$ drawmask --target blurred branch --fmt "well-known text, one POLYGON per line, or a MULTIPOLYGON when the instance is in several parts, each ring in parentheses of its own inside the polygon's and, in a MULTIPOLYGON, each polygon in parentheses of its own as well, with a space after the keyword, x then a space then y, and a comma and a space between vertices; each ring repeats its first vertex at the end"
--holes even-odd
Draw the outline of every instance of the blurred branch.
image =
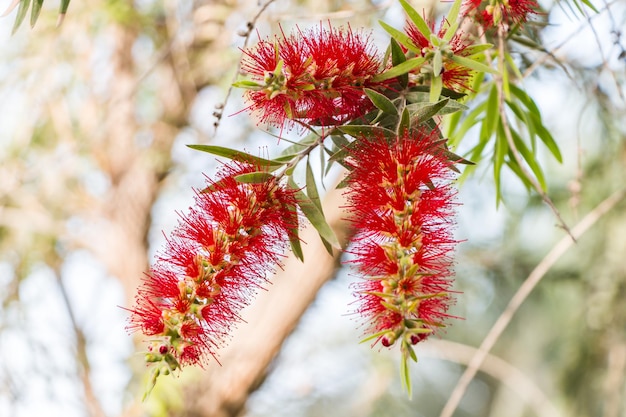
POLYGON ((451 417, 458 406, 472 380, 499 338, 508 325, 519 308, 536 286, 550 269, 575 242, 573 239, 579 238, 626 196, 626 188, 614 193, 603 201, 584 217, 571 231, 572 236, 564 236, 541 261, 522 284, 496 322, 485 337, 478 350, 469 363, 454 389, 442 411, 439 417, 451 417))
MULTIPOLYGON (((214 135, 216 134, 221 120, 223 110, 228 102, 234 88, 233 84, 238 80, 241 64, 241 59, 239 59, 237 63, 235 72, 225 97, 223 103, 217 106, 213 114, 216 118, 214 125, 215 130, 214 135)), ((265 11, 275 0, 266 0, 261 6, 261 7, 257 13, 251 20, 246 23, 246 30, 239 33, 244 39, 243 44, 240 49, 245 50, 248 44, 251 35, 256 23, 260 17, 265 11)))
POLYGON ((76 353, 77 371, 79 379, 82 383, 85 397, 85 405, 88 411, 88 415, 92 417, 107 417, 94 392, 90 377, 90 365, 87 353, 87 343, 86 338, 76 319, 73 309, 59 271, 56 267, 54 271, 56 279, 66 310, 69 319, 75 336, 76 346, 76 353))
MULTIPOLYGON (((512 391, 518 394, 533 410, 538 417, 556 417, 561 415, 554 405, 539 387, 527 376, 523 372, 497 356, 491 354, 487 354, 484 361, 479 368, 480 371, 498 380, 512 391)), ((421 354, 439 358, 464 365, 468 365, 474 356, 478 353, 478 349, 471 346, 444 340, 431 339, 425 344, 421 354)))
POLYGON ((615 343, 610 347, 609 351, 607 367, 608 372, 605 382, 606 396, 606 400, 603 417, 620 417, 620 406, 624 400, 623 392, 624 388, 624 379, 626 368, 626 345, 623 343, 615 343))

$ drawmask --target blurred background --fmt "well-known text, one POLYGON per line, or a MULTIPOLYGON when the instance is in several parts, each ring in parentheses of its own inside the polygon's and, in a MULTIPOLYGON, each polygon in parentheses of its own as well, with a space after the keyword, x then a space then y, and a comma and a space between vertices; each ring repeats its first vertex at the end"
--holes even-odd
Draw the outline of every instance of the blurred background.
MULTIPOLYGON (((503 179, 504 201, 496 206, 491 166, 486 160, 460 187, 456 261, 458 300, 452 314, 460 316, 440 339, 432 338, 417 348, 419 363, 412 366, 413 398, 401 391, 397 352, 358 343, 362 334, 350 313, 352 273, 324 251, 314 233, 304 232, 306 265, 287 259, 270 287, 246 313, 248 324, 240 327, 218 363, 162 379, 146 401, 140 401, 149 379, 143 361, 141 336, 126 333, 126 312, 150 260, 193 199, 193 187, 201 187, 218 165, 214 157, 186 148, 187 143, 213 144, 275 155, 284 144, 256 128, 237 89, 226 98, 235 73, 248 26, 265 3, 246 0, 72 1, 62 27, 55 28, 58 4, 47 0, 35 29, 25 24, 11 36, 16 11, 0 19, 0 417, 61 416, 65 417, 206 416, 292 417, 297 416, 438 416, 464 368, 517 289, 557 242, 566 236, 550 209, 511 174, 503 179)), ((622 201, 605 214, 555 263, 521 307, 472 382, 455 416, 626 416, 626 204, 622 201)), ((599 14, 564 0, 559 3, 541 2, 544 12, 535 18, 532 35, 543 50, 518 45, 515 54, 525 68, 542 59, 522 85, 534 97, 563 154, 563 165, 541 156, 551 196, 570 228, 626 183, 626 1, 594 2, 599 14)), ((404 18, 397 2, 382 0, 275 0, 255 22, 260 37, 301 27, 327 22, 368 28, 382 52, 388 39, 376 23, 379 18, 401 27, 404 18)), ((345 240, 349 233, 342 218, 340 193, 327 193, 325 209, 330 223, 345 240)), ((436 16, 447 4, 413 3, 436 16)), ((457 153, 467 153, 477 132, 472 130, 457 153)), ((329 190, 336 181, 336 172, 323 182, 329 190)))

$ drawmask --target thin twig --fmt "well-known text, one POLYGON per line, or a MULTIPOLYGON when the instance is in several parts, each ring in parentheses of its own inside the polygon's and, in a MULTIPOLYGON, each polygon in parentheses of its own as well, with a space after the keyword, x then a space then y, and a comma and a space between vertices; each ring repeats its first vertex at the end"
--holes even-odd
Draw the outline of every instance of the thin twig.
MULTIPOLYGON (((451 417, 458 406, 472 380, 499 338, 510 322, 521 305, 540 281, 550 269, 575 242, 570 236, 564 236, 541 261, 529 275, 512 298, 506 308, 499 317, 486 336, 456 385, 439 417, 451 417)), ((626 188, 617 191, 603 201, 584 217, 571 231, 574 238, 579 238, 618 203, 626 197, 626 188)))
MULTIPOLYGON (((217 119, 214 124, 214 135, 216 134, 220 124, 223 109, 225 108, 234 88, 233 84, 236 82, 240 72, 242 59, 240 58, 237 63, 235 72, 231 83, 222 104, 217 106, 214 115, 217 119)), ((275 0, 267 0, 262 6, 255 16, 246 24, 246 31, 241 35, 245 38, 243 44, 241 47, 242 52, 247 47, 249 40, 256 23, 260 17, 265 11, 275 0)))
POLYGON ((609 3, 605 3, 605 7, 599 10, 600 11, 596 14, 587 18, 587 21, 583 23, 577 28, 572 32, 566 36, 564 40, 559 44, 554 47, 549 51, 545 51, 544 50, 545 54, 534 61, 526 70, 523 74, 522 78, 525 79, 529 77, 535 70, 546 62, 548 58, 552 58, 556 60, 556 52, 563 47, 572 40, 575 39, 575 35, 579 34, 583 29, 587 27, 587 22, 591 23, 590 22, 598 16, 600 16, 603 11, 609 10, 611 6, 620 0, 614 0, 609 3))
MULTIPOLYGON (((557 417, 561 414, 548 396, 542 391, 532 379, 510 363, 495 355, 487 354, 479 370, 497 380, 519 396, 538 417, 557 417)), ((475 347, 445 340, 430 340, 420 352, 420 356, 430 356, 467 366, 479 350, 475 347)))
POLYGON ((88 415, 92 417, 103 417, 107 416, 95 394, 91 381, 89 360, 87 354, 87 344, 85 336, 77 321, 63 281, 59 272, 55 271, 56 280, 64 302, 65 307, 73 329, 76 339, 76 349, 79 377, 83 385, 85 400, 88 411, 88 415))
MULTIPOLYGON (((611 75, 612 80, 615 84, 615 90, 623 102, 626 103, 626 99, 623 94, 622 89, 614 71, 612 71, 608 62, 605 56, 603 48, 603 44, 594 26, 591 21, 591 16, 588 15, 587 11, 583 9, 584 14, 587 20, 589 28, 590 28, 594 36, 598 50, 600 56, 602 60, 602 67, 608 71, 611 75)), ((610 12, 610 9, 607 9, 608 12, 615 29, 615 23, 613 22, 612 15, 610 12)))

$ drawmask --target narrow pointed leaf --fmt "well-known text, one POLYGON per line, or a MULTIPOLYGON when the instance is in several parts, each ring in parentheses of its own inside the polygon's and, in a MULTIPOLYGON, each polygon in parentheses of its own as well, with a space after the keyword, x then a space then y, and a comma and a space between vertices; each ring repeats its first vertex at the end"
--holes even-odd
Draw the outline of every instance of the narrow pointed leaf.
POLYGON ((347 125, 336 128, 340 131, 353 137, 368 136, 374 136, 381 135, 388 138, 392 138, 395 137, 395 132, 385 128, 376 126, 364 125, 347 125))
POLYGON ((487 73, 497 74, 497 71, 490 67, 486 65, 469 58, 461 57, 457 55, 453 55, 450 59, 458 64, 476 71, 483 72, 489 72, 487 73))
POLYGON ((526 162, 531 169, 536 178, 540 185, 543 191, 546 191, 546 187, 547 188, 544 175, 538 162, 535 157, 532 153, 528 148, 520 136, 515 130, 511 129, 511 134, 516 148, 522 157, 526 162))
POLYGON ((426 39, 430 39, 431 32, 430 28, 421 15, 405 0, 400 0, 400 3, 410 19, 415 25, 418 30, 426 39))
POLYGON ((292 155, 299 154, 307 148, 312 146, 319 141, 320 135, 316 132, 312 132, 306 136, 298 142, 293 144, 286 148, 281 152, 281 156, 284 155, 292 155))
POLYGON ((408 109, 405 107, 402 113, 399 124, 398 125, 398 136, 400 137, 404 137, 408 135, 410 131, 411 127, 411 120, 408 109))
MULTIPOLYGON (((290 245, 292 251, 295 257, 302 262, 304 262, 304 257, 300 239, 299 236, 299 227, 298 223, 299 221, 298 216, 295 216, 295 223, 294 228, 290 231, 289 235, 290 245)), ((287 208, 291 211, 296 212, 296 207, 291 205, 287 208)))
POLYGON ((233 87, 240 88, 258 88, 263 87, 262 85, 252 81, 246 80, 241 80, 232 84, 233 87))
POLYGON ((13 28, 12 30, 12 34, 16 34, 15 33, 20 26, 24 19, 27 13, 28 9, 30 5, 30 0, 20 0, 20 2, 17 13, 13 28))
POLYGON ((478 44, 467 47, 463 50, 464 56, 469 58, 492 48, 493 48, 493 44, 486 43, 484 44, 478 44))
POLYGON ((323 214, 304 192, 303 193, 291 178, 289 178, 289 184, 295 191, 296 198, 299 206, 305 216, 317 231, 322 239, 329 243, 334 247, 341 250, 341 246, 335 234, 328 224, 323 214))
POLYGON ((496 189, 496 198, 497 204, 501 199, 501 173, 502 167, 505 162, 505 158, 508 152, 508 146, 506 138, 502 129, 501 123, 499 123, 498 135, 497 133, 496 138, 494 157, 494 178, 496 189))
MULTIPOLYGON (((392 61, 392 66, 397 66, 407 61, 407 59, 405 54, 398 42, 394 38, 390 38, 390 45, 392 61)), ((403 74, 398 76, 398 80, 402 88, 406 88, 408 85, 408 74, 403 74)))
POLYGON ((441 50, 437 49, 434 54, 432 62, 433 68, 433 72, 436 77, 438 77, 441 75, 443 67, 443 60, 441 50))
POLYGON ((245 152, 223 147, 211 145, 197 145, 193 144, 191 145, 187 145, 189 148, 235 160, 251 163, 261 167, 267 168, 271 170, 276 169, 284 164, 275 162, 262 158, 254 156, 245 152))
POLYGON ((446 41, 448 41, 452 40, 458 29, 459 23, 455 22, 447 29, 442 39, 446 41))
POLYGON ((366 94, 377 108, 388 114, 397 114, 397 110, 396 107, 390 99, 383 95, 371 89, 365 88, 364 90, 366 94))
POLYGON ((448 103, 450 99, 446 98, 435 103, 429 103, 422 105, 417 106, 413 105, 408 105, 407 108, 410 112, 411 123, 416 126, 430 119, 441 112, 441 111, 448 103))
POLYGON ((431 87, 430 94, 430 102, 434 103, 438 101, 443 87, 442 81, 442 77, 440 76, 432 77, 430 89, 431 87))
POLYGON ((264 183, 276 177, 270 173, 262 171, 257 171, 259 172, 255 172, 238 175, 234 178, 239 182, 244 183, 250 183, 257 184, 264 183))
POLYGON ((321 213, 323 214, 322 206, 315 179, 311 166, 310 162, 307 158, 306 167, 306 193, 311 201, 312 201, 321 213))
POLYGON ((37 20, 40 14, 41 9, 43 4, 43 0, 33 0, 33 5, 32 5, 30 21, 31 28, 34 27, 37 20))
POLYGON ((403 32, 389 25, 383 21, 379 21, 379 24, 395 39, 401 44, 411 51, 417 54, 421 54, 420 48, 418 48, 410 38, 403 32))
POLYGON ((542 141, 550 151, 559 163, 563 162, 561 153, 558 145, 549 131, 541 124, 539 125, 535 125, 536 130, 537 134, 542 141))
POLYGON ((403 354, 400 362, 401 370, 400 368, 402 384, 404 388, 407 392, 408 397, 411 398, 412 396, 412 392, 410 372, 407 360, 406 354, 403 354))
POLYGON ((70 0, 61 0, 57 22, 57 27, 61 26, 65 18, 66 13, 69 6, 70 0))
POLYGON ((371 82, 378 82, 390 79, 404 75, 408 73, 422 65, 427 60, 422 57, 416 58, 412 58, 398 65, 393 67, 386 71, 371 78, 371 82))
MULTIPOLYGON (((458 28, 458 19, 460 11, 462 0, 456 0, 453 4, 446 17, 446 20, 451 23, 450 24, 454 26, 456 24, 458 28)), ((448 37, 448 32, 446 32, 446 40, 448 40, 452 39, 452 36, 448 37)), ((456 27, 455 30, 456 32, 456 27)))

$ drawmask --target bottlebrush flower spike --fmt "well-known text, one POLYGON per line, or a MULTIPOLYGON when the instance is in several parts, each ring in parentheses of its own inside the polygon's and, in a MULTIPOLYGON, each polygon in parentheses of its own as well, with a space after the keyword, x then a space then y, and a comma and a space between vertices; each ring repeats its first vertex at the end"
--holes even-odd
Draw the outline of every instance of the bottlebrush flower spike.
POLYGON ((249 103, 247 110, 259 114, 261 122, 280 127, 293 124, 294 119, 312 125, 337 125, 361 116, 373 107, 364 92, 364 87, 374 88, 378 85, 370 79, 380 71, 380 61, 369 37, 348 28, 332 28, 325 29, 321 27, 317 30, 301 31, 271 40, 262 40, 254 47, 244 51, 241 68, 253 81, 235 84, 247 88, 246 97, 249 103))
POLYGON ((530 14, 536 14, 539 6, 537 2, 533 0, 498 0, 494 1, 476 0, 466 0, 462 6, 462 13, 471 16, 487 31, 494 28, 502 27, 507 31, 510 26, 522 24, 526 22, 530 14))
POLYGON ((360 138, 348 161, 351 171, 347 180, 349 208, 356 233, 350 252, 355 256, 353 262, 365 280, 355 284, 358 307, 356 311, 365 321, 367 338, 386 347, 400 343, 404 358, 414 357, 412 346, 445 326, 445 320, 450 317, 446 312, 453 301, 450 294, 452 269, 451 252, 457 242, 452 237, 454 197, 455 193, 451 185, 450 163, 442 152, 434 132, 416 131, 397 138, 390 143, 384 137, 360 138))
POLYGON ((146 361, 163 364, 155 369, 154 377, 163 372, 167 373, 186 365, 203 364, 210 355, 215 357, 217 348, 223 345, 232 327, 241 321, 240 311, 266 282, 266 275, 278 264, 288 237, 294 233, 298 225, 294 192, 282 186, 277 177, 262 183, 242 183, 237 181, 236 176, 257 171, 258 167, 246 163, 234 162, 225 166, 204 192, 197 193, 194 207, 184 216, 168 239, 164 250, 158 254, 154 265, 148 273, 136 297, 136 305, 131 311, 128 329, 141 330, 150 340, 146 361))
MULTIPOLYGON (((469 83, 473 74, 471 69, 452 61, 452 56, 466 57, 470 55, 468 48, 471 42, 462 31, 457 31, 449 42, 443 39, 451 25, 444 18, 441 23, 436 35, 426 38, 412 21, 407 21, 406 32, 409 38, 420 52, 422 57, 429 59, 430 65, 421 67, 416 74, 411 74, 411 80, 417 84, 423 84, 434 76, 441 76, 443 86, 454 91, 461 92, 469 90, 469 83)), ((433 21, 426 22, 434 35, 435 33, 435 26, 433 21)))

